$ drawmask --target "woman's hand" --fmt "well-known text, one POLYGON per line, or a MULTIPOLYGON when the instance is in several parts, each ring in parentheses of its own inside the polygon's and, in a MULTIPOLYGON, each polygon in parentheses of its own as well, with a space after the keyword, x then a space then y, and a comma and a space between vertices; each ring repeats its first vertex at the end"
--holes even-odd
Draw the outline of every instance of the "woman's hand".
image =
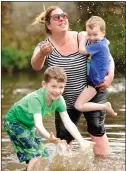
POLYGON ((46 57, 47 56, 51 53, 52 53, 52 52, 54 48, 50 42, 47 42, 41 45, 42 46, 37 46, 34 51, 33 55, 31 59, 31 64, 33 69, 37 71, 42 69, 42 68, 44 65, 46 57))
POLYGON ((104 80, 105 81, 98 86, 99 87, 101 88, 99 89, 104 89, 110 86, 112 82, 113 78, 113 76, 107 75, 104 80))
POLYGON ((56 138, 53 133, 52 131, 50 134, 50 136, 48 140, 48 141, 53 143, 57 143, 61 142, 61 139, 60 138, 56 138))
POLYGON ((114 73, 115 67, 114 60, 110 54, 110 60, 109 71, 108 75, 104 78, 104 82, 99 85, 100 89, 104 89, 110 86, 112 82, 114 77, 114 73))
POLYGON ((42 53, 42 56, 48 56, 51 52, 52 54, 52 52, 54 48, 50 42, 48 42, 44 43, 42 46, 41 44, 40 51, 41 55, 42 53))

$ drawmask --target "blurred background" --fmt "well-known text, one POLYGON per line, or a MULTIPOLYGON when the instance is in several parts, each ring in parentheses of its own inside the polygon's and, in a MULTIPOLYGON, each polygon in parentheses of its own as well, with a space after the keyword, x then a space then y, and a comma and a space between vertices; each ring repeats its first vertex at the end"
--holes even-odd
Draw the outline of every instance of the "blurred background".
POLYGON ((114 2, 101 2, 89 1, 83 2, 85 1, 71 2, 9 2, 1 2, 2 22, 2 62, 1 67, 2 65, 2 70, 9 72, 20 70, 31 70, 30 60, 34 49, 37 43, 43 40, 46 36, 43 25, 31 26, 31 24, 36 16, 43 12, 43 4, 46 9, 49 5, 58 5, 62 8, 68 13, 69 18, 70 26, 72 30, 80 31, 85 30, 85 23, 87 19, 93 15, 98 15, 102 17, 106 22, 107 31, 106 35, 110 42, 110 47, 111 53, 115 61, 117 67, 115 68, 122 72, 126 69, 124 68, 125 62, 125 2, 120 1, 114 2))
MULTIPOLYGON (((117 117, 106 116, 105 126, 110 145, 110 157, 108 160, 96 161, 92 170, 90 171, 125 171, 125 39, 126 35, 125 28, 125 20, 126 16, 125 9, 125 2, 121 1, 104 2, 98 1, 58 2, 60 1, 48 2, 20 2, 2 1, 1 4, 1 32, 2 30, 1 39, 2 39, 1 46, 1 59, 2 83, 1 96, 2 102, 1 104, 2 108, 1 112, 2 114, 1 119, 2 149, 2 171, 21 171, 25 166, 24 164, 20 164, 14 152, 9 138, 7 134, 4 129, 3 124, 4 118, 7 111, 13 103, 20 99, 28 93, 33 91, 41 87, 41 83, 43 75, 43 71, 33 71, 30 62, 32 54, 34 49, 38 43, 46 38, 46 34, 43 25, 31 26, 31 24, 37 16, 44 10, 43 5, 47 8, 49 6, 53 5, 57 5, 64 9, 68 14, 71 29, 79 32, 80 31, 85 30, 85 23, 87 19, 93 15, 98 15, 102 17, 106 22, 106 36, 110 42, 110 50, 113 57, 115 61, 115 77, 111 85, 108 89, 109 95, 108 99, 111 103, 114 109, 118 113, 117 117)), ((83 137, 90 140, 90 137, 87 130, 86 122, 82 114, 82 116, 78 124, 78 127, 83 137)), ((52 131, 55 133, 55 116, 53 115, 51 119, 45 120, 44 124, 46 128, 49 132, 52 131)), ((77 165, 76 159, 72 164, 76 163, 76 167, 77 165)), ((58 168, 57 171, 61 171, 58 168)))

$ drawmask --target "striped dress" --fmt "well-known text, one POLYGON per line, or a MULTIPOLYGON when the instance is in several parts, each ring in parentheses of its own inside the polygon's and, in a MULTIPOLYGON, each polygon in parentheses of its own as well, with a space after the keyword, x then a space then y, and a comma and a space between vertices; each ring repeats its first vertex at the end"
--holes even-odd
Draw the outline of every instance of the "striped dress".
MULTIPOLYGON (((55 47, 53 51, 50 55, 46 57, 45 64, 46 67, 54 66, 58 66, 63 67, 67 75, 67 81, 63 95, 64 98, 66 102, 67 106, 68 109, 72 109, 77 98, 80 94, 85 86, 86 86, 87 82, 87 57, 83 55, 78 52, 76 52, 72 54, 65 56, 60 54, 60 51, 59 53, 55 47)), ((39 43, 38 46, 40 46, 45 42, 46 42, 48 38, 44 41, 39 43)))

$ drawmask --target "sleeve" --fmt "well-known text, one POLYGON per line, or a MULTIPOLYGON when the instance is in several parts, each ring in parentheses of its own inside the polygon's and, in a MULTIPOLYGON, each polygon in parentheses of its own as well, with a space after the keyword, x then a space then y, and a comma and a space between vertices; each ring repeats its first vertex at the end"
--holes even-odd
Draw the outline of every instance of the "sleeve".
POLYGON ((91 44, 87 46, 86 45, 86 49, 91 56, 94 55, 99 52, 100 48, 100 43, 98 42, 96 42, 91 44))
POLYGON ((66 104, 64 99, 62 95, 58 100, 58 106, 56 110, 60 113, 61 112, 67 111, 66 110, 66 104))
POLYGON ((41 105, 38 99, 34 96, 33 96, 29 98, 28 101, 28 113, 36 114, 37 113, 41 113, 41 105))

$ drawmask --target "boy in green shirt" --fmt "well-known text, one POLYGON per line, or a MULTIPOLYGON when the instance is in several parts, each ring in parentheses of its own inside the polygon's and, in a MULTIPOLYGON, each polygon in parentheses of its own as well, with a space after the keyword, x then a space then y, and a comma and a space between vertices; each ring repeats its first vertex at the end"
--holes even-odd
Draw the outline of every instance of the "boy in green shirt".
POLYGON ((63 122, 66 128, 73 137, 79 142, 81 148, 85 146, 85 142, 83 139, 74 123, 72 122, 67 113, 66 106, 66 104, 62 96, 63 90, 64 92, 65 84, 67 79, 66 74, 63 69, 63 68, 58 67, 54 66, 49 68, 45 71, 44 75, 44 79, 42 82, 42 88, 39 89, 27 95, 13 105, 7 113, 5 117, 5 120, 4 125, 7 132, 10 138, 15 152, 16 152, 20 162, 24 162, 29 163, 28 166, 27 171, 31 170, 31 169, 35 163, 41 156, 44 157, 48 157, 48 153, 42 141, 40 136, 44 137, 50 142, 56 143, 61 141, 60 139, 55 137, 52 133, 48 133, 43 124, 43 118, 48 117, 56 111, 58 111, 63 122), (39 132, 39 136, 37 132, 37 130, 39 132))

